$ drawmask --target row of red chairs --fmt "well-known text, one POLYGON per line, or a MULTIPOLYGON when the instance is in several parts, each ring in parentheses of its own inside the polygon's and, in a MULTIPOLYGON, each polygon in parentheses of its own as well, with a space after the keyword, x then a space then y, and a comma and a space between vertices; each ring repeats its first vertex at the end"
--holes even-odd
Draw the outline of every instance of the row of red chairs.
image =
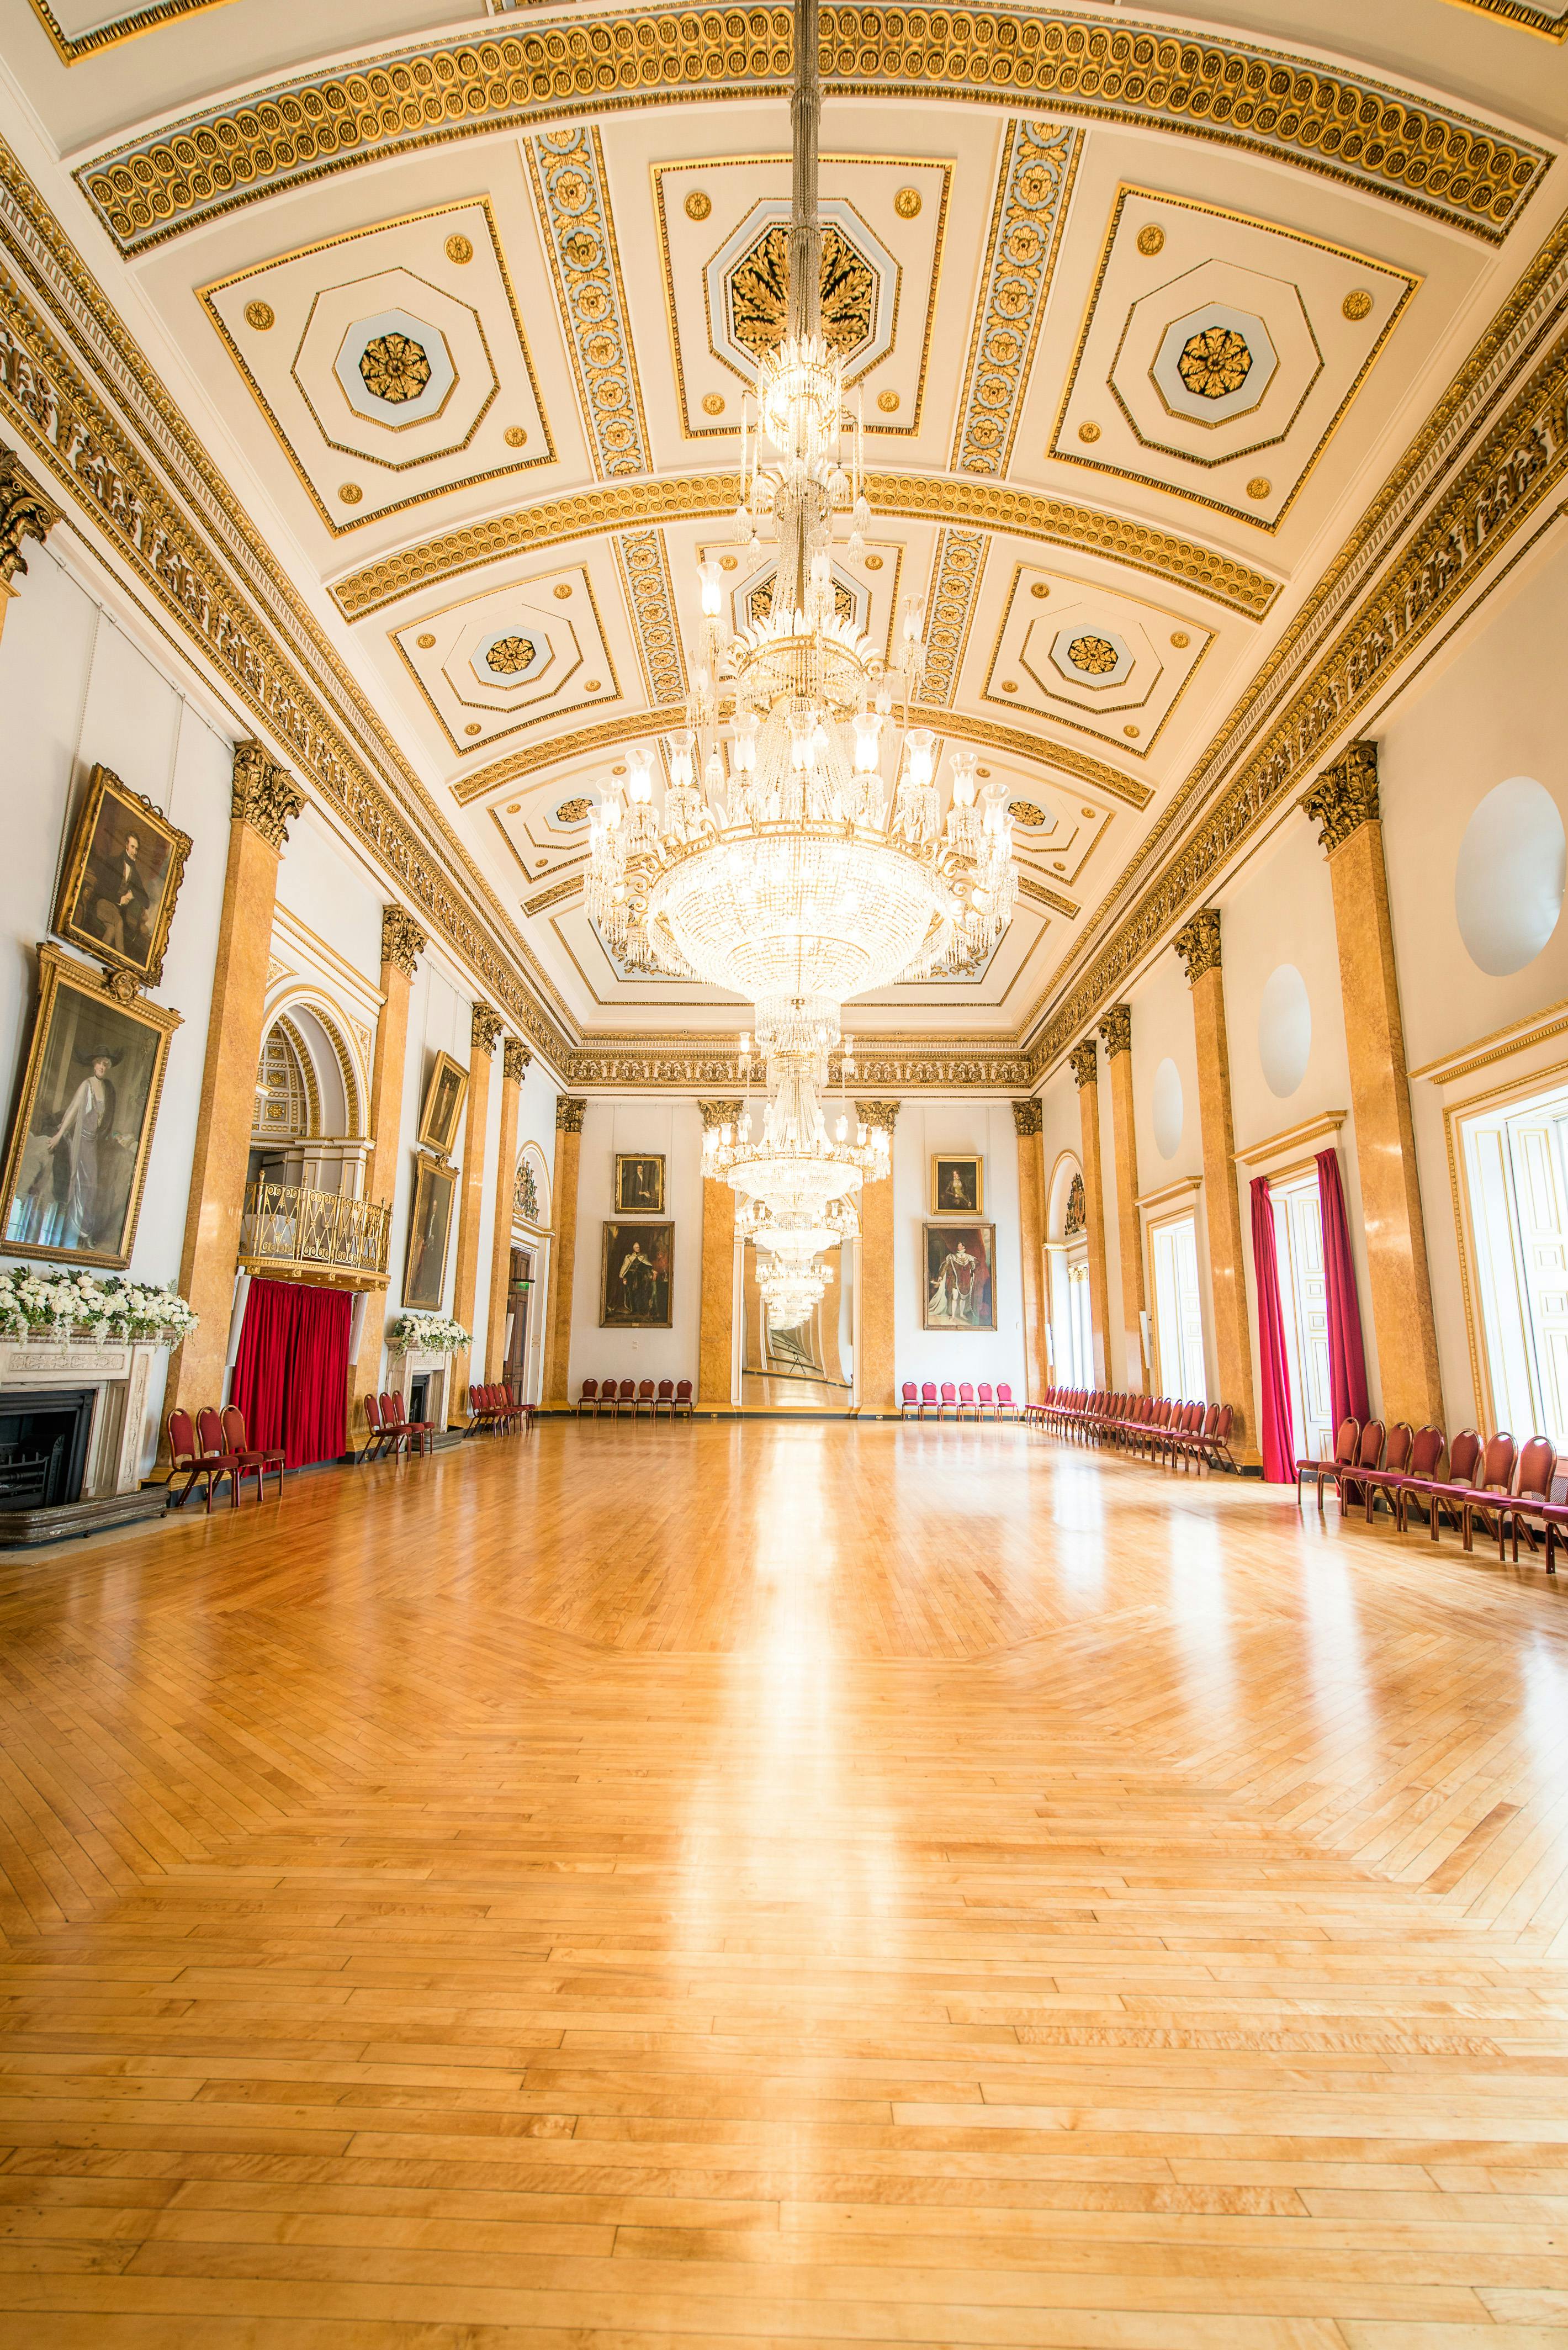
POLYGON ((678 1418, 692 1416, 693 1387, 689 1378, 675 1383, 665 1378, 656 1384, 648 1378, 637 1383, 628 1378, 619 1380, 585 1378, 576 1408, 577 1418, 589 1411, 596 1418, 607 1413, 612 1419, 622 1415, 678 1418))
POLYGON ((1240 1473, 1229 1446, 1234 1416, 1232 1406, 1146 1396, 1051 1388, 1041 1403, 1030 1406, 1025 1417, 1033 1425, 1085 1441, 1106 1443, 1162 1464, 1226 1469, 1240 1473))
POLYGON ((433 1420, 409 1420, 401 1395, 385 1391, 379 1395, 368 1393, 363 1401, 368 1431, 367 1443, 358 1457, 361 1462, 415 1451, 429 1451, 438 1427, 433 1420))
POLYGON ((921 1383, 919 1391, 913 1380, 902 1382, 900 1417, 922 1419, 928 1417, 1017 1419, 1020 1415, 1009 1383, 981 1382, 977 1389, 970 1381, 940 1383, 940 1399, 937 1383, 928 1380, 921 1383))
POLYGON ((535 1407, 530 1403, 515 1399, 508 1383, 491 1383, 468 1387, 471 1424, 481 1431, 511 1431, 521 1426, 531 1430, 535 1420, 535 1407))
POLYGON ((188 1409, 171 1409, 166 1423, 171 1466, 169 1491, 171 1506, 182 1507, 198 1481, 204 1482, 207 1513, 211 1513, 213 1486, 226 1475, 229 1481, 232 1508, 238 1506, 240 1482, 246 1474, 255 1475, 259 1499, 263 1495, 265 1471, 275 1470, 280 1497, 286 1459, 282 1449, 250 1447, 243 1411, 236 1406, 200 1408, 193 1419, 188 1409), (184 1484, 176 1492, 174 1478, 183 1472, 184 1484))
POLYGON ((1517 1562, 1521 1525, 1532 1551, 1536 1547, 1538 1524, 1544 1539, 1546 1571, 1555 1573, 1554 1544, 1568 1536, 1568 1503, 1551 1500, 1558 1456, 1552 1440, 1535 1434, 1521 1448, 1509 1431, 1499 1431, 1485 1440, 1474 1428, 1461 1430, 1449 1441, 1441 1428, 1347 1419, 1340 1423, 1332 1458, 1296 1462, 1297 1503, 1307 1478, 1315 1482, 1320 1513, 1325 1483, 1334 1486, 1342 1513, 1360 1504, 1370 1525, 1377 1501, 1386 1504, 1400 1534, 1407 1531, 1412 1504, 1423 1514, 1434 1543, 1445 1517, 1459 1530, 1463 1549, 1472 1551, 1475 1523, 1497 1538, 1500 1562, 1511 1536, 1511 1556, 1517 1562))

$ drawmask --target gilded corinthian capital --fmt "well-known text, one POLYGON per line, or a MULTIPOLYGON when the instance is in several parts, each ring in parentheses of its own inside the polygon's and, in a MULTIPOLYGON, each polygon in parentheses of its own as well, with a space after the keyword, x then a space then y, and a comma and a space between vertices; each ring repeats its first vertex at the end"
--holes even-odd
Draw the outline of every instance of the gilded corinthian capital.
POLYGON ((1193 984, 1208 972, 1220 967, 1220 913, 1217 906, 1199 909, 1175 934, 1173 944, 1183 963, 1189 984, 1193 984))
POLYGON ((1112 1006, 1099 1023, 1099 1035, 1104 1039, 1107 1062, 1131 1050, 1132 1013, 1130 1003, 1122 1003, 1112 1006))
POLYGON ((737 1124, 742 1113, 742 1102, 738 1098, 700 1099, 698 1105, 704 1130, 709 1131, 737 1124))
POLYGON ((504 1081, 521 1085, 532 1060, 531 1051, 518 1039, 508 1037, 503 1045, 503 1069, 504 1081))
POLYGON ((1043 1111, 1041 1102, 1035 1098, 1013 1100, 1011 1105, 1014 1120, 1016 1135, 1020 1139, 1041 1134, 1043 1128, 1043 1111))
POLYGON ((419 956, 429 945, 427 934, 401 907, 389 904, 383 907, 381 950, 383 964, 389 963, 411 980, 415 974, 419 956))
POLYGON ((900 1105, 898 1099, 887 1100, 857 1100, 855 1105, 857 1120, 869 1129, 884 1130, 892 1138, 900 1105))
POLYGON ((1375 741, 1355 742, 1316 781, 1298 803, 1304 814, 1320 827, 1320 844, 1330 857, 1366 823, 1379 821, 1380 812, 1377 776, 1377 746, 1375 741))
POLYGON ((1085 1039, 1069 1053, 1068 1058, 1076 1086, 1080 1091, 1088 1085, 1097 1084, 1098 1069, 1097 1047, 1094 1036, 1085 1039))
POLYGON ((278 765, 257 742, 246 740, 235 745, 233 760, 231 816, 244 822, 279 853, 287 841, 287 823, 305 809, 306 798, 286 770, 278 765))
POLYGON ((502 1032, 504 1023, 501 1015, 483 1003, 474 1003, 472 1011, 471 1043, 472 1050, 491 1055, 502 1032))
POLYGON ((42 544, 49 529, 61 518, 59 513, 20 464, 15 452, 0 448, 0 588, 9 589, 16 573, 26 574, 27 567, 20 550, 24 539, 30 537, 42 544))
POLYGON ((563 1095, 557 1097, 556 1123, 559 1132, 581 1133, 587 1103, 586 1098, 563 1095))

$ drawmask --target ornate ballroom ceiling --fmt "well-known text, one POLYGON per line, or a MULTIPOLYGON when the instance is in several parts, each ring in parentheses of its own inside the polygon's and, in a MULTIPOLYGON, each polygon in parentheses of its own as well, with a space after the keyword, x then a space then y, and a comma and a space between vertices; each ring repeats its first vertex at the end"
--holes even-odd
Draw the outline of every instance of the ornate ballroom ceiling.
MULTIPOLYGON (((824 313, 864 400, 876 524, 863 562, 836 570, 840 607, 889 637, 906 597, 928 599, 924 722, 1008 783, 1023 877, 1019 913, 982 975, 902 987, 855 1008, 856 1029, 1012 1082, 1054 1040, 1092 959, 1229 785, 1415 508, 1391 508, 1385 485, 1445 460, 1434 412, 1563 213, 1567 0, 1319 4, 1309 49, 1286 8, 1220 0, 1210 13, 1116 7, 824 10, 824 313)), ((612 1076, 659 1041, 729 1035, 742 1015, 709 989, 622 973, 583 910, 588 795, 678 718, 701 557, 720 554, 737 619, 766 603, 770 567, 730 544, 742 385, 783 323, 789 11, 498 5, 487 19, 428 0, 0 1, 13 145, 244 517, 353 712, 359 748, 468 909, 587 1076, 612 1076)))

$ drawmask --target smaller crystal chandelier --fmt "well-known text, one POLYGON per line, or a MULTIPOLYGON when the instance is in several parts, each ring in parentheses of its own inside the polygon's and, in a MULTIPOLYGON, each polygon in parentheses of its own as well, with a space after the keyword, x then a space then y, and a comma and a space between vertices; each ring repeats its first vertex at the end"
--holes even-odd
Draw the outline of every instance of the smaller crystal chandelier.
POLYGON ((752 1241, 758 1253, 758 1284, 771 1328, 798 1327, 821 1301, 834 1277, 832 1268, 822 1261, 826 1253, 858 1235, 858 1221, 851 1201, 846 1197, 829 1201, 817 1212, 781 1210, 757 1199, 746 1199, 737 1212, 737 1231, 752 1241))
MULTIPOLYGON (((738 1121, 710 1129, 704 1139, 703 1175, 727 1183, 752 1202, 763 1202, 774 1217, 809 1216, 857 1192, 863 1180, 876 1180, 888 1172, 888 1136, 857 1121, 851 1138, 847 1111, 840 1110, 830 1131, 821 1096, 826 1080, 826 1043, 803 1038, 793 1049, 769 1055, 770 1089, 763 1111, 761 1135, 754 1134, 751 1109, 745 1107, 738 1121)), ((749 1078, 752 1063, 750 1037, 741 1038, 742 1072, 749 1078)), ((843 1068, 846 1079, 854 1075, 853 1039, 846 1039, 843 1068)))

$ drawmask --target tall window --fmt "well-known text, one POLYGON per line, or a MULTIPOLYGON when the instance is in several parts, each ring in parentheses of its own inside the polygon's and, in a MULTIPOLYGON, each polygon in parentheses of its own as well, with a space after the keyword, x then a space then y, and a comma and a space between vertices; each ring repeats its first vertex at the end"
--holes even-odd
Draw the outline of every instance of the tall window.
POLYGON ((1194 1216, 1187 1216, 1155 1225, 1152 1231, 1156 1315, 1160 1384, 1165 1395, 1207 1403, 1208 1399, 1194 1216))
POLYGON ((1065 1383, 1075 1388, 1091 1388, 1094 1383, 1094 1357, 1087 1258, 1069 1263, 1066 1277, 1067 1301, 1066 1333, 1068 1360, 1065 1383))
POLYGON ((1559 1089, 1497 1114, 1467 1120, 1463 1128, 1465 1161, 1475 1236, 1479 1290, 1493 1412, 1498 1424, 1522 1438, 1540 1431, 1568 1450, 1568 1090, 1559 1089))
POLYGON ((1328 1338, 1327 1294, 1320 1198, 1315 1172, 1271 1187, 1282 1315, 1291 1386, 1294 1439, 1299 1457, 1322 1458, 1332 1451, 1334 1436, 1328 1338))

